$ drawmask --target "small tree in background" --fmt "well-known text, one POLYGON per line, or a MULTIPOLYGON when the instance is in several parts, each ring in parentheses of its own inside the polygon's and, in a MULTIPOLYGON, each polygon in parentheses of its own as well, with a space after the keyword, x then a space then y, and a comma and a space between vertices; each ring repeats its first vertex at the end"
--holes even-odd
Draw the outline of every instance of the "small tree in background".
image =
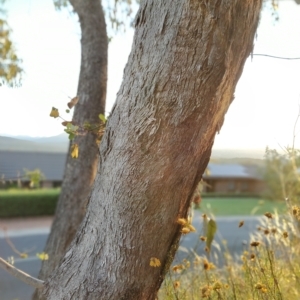
POLYGON ((20 58, 17 55, 16 50, 11 39, 12 30, 9 25, 5 19, 5 13, 4 9, 0 8, 0 86, 3 84, 8 84, 13 85, 16 81, 21 79, 22 69, 20 66, 21 62, 20 58))
POLYGON ((23 171, 25 172, 25 176, 24 177, 30 181, 30 188, 39 188, 40 186, 40 182, 45 179, 45 177, 41 170, 37 169, 31 171, 26 169, 23 171))
POLYGON ((286 148, 286 151, 282 154, 278 153, 278 151, 274 149, 267 148, 265 155, 265 165, 264 178, 268 189, 265 196, 273 200, 283 200, 287 198, 294 203, 299 198, 300 194, 300 150, 291 148, 286 148))

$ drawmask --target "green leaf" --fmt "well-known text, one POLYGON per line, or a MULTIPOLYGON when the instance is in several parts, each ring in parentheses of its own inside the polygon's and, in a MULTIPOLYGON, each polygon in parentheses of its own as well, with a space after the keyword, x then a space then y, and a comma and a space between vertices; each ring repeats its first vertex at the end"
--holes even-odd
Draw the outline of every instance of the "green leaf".
POLYGON ((24 258, 22 259, 28 258, 28 254, 26 253, 20 253, 20 258, 24 258))
POLYGON ((50 117, 56 118, 59 117, 59 112, 57 108, 53 107, 52 108, 52 109, 50 113, 50 117))
POLYGON ((91 124, 89 122, 85 121, 83 125, 84 129, 86 130, 90 130, 91 128, 91 124))
POLYGON ((75 134, 71 133, 69 133, 69 140, 73 140, 75 138, 75 134))
POLYGON ((206 241, 206 245, 210 253, 211 247, 211 245, 214 238, 215 234, 217 230, 217 224, 214 220, 210 219, 207 224, 206 231, 206 235, 207 239, 206 241))
POLYGON ((72 133, 76 134, 76 133, 79 128, 79 126, 75 125, 72 124, 72 122, 68 122, 66 126, 67 128, 64 130, 68 133, 72 132, 72 133))
POLYGON ((37 253, 36 255, 40 260, 45 261, 43 260, 48 260, 49 258, 48 254, 44 252, 40 253, 37 253))
POLYGON ((74 143, 71 147, 71 157, 74 158, 78 158, 79 153, 79 149, 78 144, 74 143))
POLYGON ((208 223, 208 219, 206 215, 204 216, 203 217, 203 231, 206 237, 207 233, 208 223))
POLYGON ((106 123, 106 119, 104 115, 103 114, 99 114, 99 119, 105 124, 106 123))

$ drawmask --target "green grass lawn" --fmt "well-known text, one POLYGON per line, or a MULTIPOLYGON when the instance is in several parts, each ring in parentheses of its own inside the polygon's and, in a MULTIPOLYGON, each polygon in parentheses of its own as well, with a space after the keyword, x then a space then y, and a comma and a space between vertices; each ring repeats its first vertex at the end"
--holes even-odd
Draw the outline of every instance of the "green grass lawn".
POLYGON ((286 212, 286 205, 284 201, 280 202, 276 202, 257 198, 235 198, 225 197, 215 198, 203 197, 201 204, 200 211, 204 213, 211 213, 217 216, 240 215, 261 215, 267 212, 271 212, 272 214, 275 210, 279 213, 282 213, 286 212))

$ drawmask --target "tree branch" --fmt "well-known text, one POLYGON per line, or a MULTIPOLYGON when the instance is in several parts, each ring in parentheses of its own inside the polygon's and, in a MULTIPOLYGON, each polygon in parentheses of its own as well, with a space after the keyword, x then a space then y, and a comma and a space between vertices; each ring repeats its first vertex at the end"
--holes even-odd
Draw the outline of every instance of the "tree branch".
POLYGON ((4 269, 12 275, 17 278, 29 285, 35 288, 39 289, 43 287, 44 285, 44 281, 38 279, 33 277, 26 273, 22 271, 5 261, 4 259, 0 258, 0 267, 4 269))
POLYGON ((276 56, 265 54, 253 54, 253 56, 263 56, 271 58, 281 59, 288 60, 299 60, 300 58, 300 57, 293 57, 295 58, 291 57, 284 57, 276 56))

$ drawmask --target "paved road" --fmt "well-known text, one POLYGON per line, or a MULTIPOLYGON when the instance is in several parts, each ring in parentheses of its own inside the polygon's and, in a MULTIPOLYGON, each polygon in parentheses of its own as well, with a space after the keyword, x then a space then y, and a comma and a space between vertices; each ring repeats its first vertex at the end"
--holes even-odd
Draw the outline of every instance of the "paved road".
MULTIPOLYGON (((216 241, 220 243, 223 239, 227 240, 228 249, 233 253, 240 254, 245 246, 249 242, 249 238, 250 233, 255 231, 259 223, 259 218, 255 217, 220 217, 216 219, 218 226, 216 241), (238 224, 242 219, 246 222, 242 228, 238 228, 238 224)), ((10 239, 18 250, 22 252, 28 252, 30 258, 24 259, 15 259, 15 266, 23 270, 33 276, 37 276, 41 263, 35 255, 39 252, 42 252, 48 235, 49 230, 34 230, 12 231, 8 232, 10 239)), ((29 300, 33 292, 32 288, 13 278, 13 277, 0 268, 0 300, 29 300)), ((199 242, 199 235, 201 235, 202 225, 202 221, 199 215, 194 218, 193 224, 197 229, 197 233, 192 233, 183 237, 181 246, 175 259, 177 261, 187 256, 186 249, 195 249, 198 242, 197 253, 204 254, 204 244, 199 242)), ((4 258, 11 256, 16 256, 5 240, 3 234, 0 234, 0 256, 4 258)), ((218 252, 216 247, 212 247, 214 252, 218 252)), ((220 265, 223 264, 221 259, 220 265)))
MULTIPOLYGON (((16 258, 19 256, 13 252, 13 251, 5 239, 3 234, 0 235, 0 256, 5 259, 13 255, 15 261, 14 265, 18 268, 31 275, 37 277, 42 262, 36 257, 36 253, 42 252, 44 248, 49 231, 50 230, 22 230, 21 232, 15 231, 8 232, 9 240, 11 241, 18 251, 28 253, 28 258, 24 259, 16 258)), ((0 300, 30 300, 34 289, 13 277, 4 270, 0 268, 0 300)))

